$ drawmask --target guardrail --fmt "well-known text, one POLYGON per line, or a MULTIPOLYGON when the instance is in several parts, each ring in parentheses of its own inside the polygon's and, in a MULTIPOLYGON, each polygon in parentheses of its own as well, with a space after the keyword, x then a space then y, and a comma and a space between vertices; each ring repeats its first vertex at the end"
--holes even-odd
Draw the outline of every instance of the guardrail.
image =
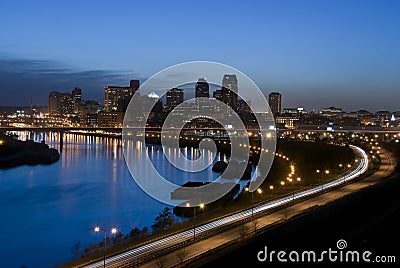
MULTIPOLYGON (((305 198, 309 198, 325 191, 333 188, 352 180, 360 176, 368 170, 368 157, 364 150, 356 146, 350 146, 356 153, 360 157, 358 166, 352 171, 343 176, 313 187, 264 203, 256 205, 251 208, 222 217, 210 222, 195 227, 196 241, 222 232, 234 226, 250 220, 252 216, 255 217, 275 211, 278 208, 282 208, 297 201, 305 198)), ((139 265, 144 263, 157 257, 194 242, 193 235, 193 228, 191 228, 153 241, 125 252, 113 256, 106 259, 106 263, 107 267, 121 267, 127 265, 139 265)), ((94 263, 81 266, 90 268, 103 267, 103 261, 99 261, 94 263)))

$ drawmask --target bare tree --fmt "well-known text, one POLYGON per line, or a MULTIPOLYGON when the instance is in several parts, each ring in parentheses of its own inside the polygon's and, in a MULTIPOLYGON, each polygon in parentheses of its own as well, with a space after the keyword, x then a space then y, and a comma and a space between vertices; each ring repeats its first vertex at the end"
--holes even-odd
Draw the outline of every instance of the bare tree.
POLYGON ((253 219, 252 223, 253 223, 254 232, 256 232, 259 226, 259 224, 257 220, 258 219, 253 219))
POLYGON ((167 263, 167 258, 165 256, 161 256, 157 259, 156 263, 157 267, 160 268, 165 268, 167 263))
POLYGON ((72 248, 72 254, 76 257, 78 256, 80 252, 81 246, 80 242, 78 242, 74 244, 72 248))
POLYGON ((185 249, 187 248, 183 248, 177 252, 176 255, 178 259, 180 266, 182 267, 183 262, 186 257, 187 257, 188 253, 189 252, 185 249))
POLYGON ((242 223, 239 227, 238 232, 241 239, 243 240, 246 234, 246 227, 244 223, 242 223))

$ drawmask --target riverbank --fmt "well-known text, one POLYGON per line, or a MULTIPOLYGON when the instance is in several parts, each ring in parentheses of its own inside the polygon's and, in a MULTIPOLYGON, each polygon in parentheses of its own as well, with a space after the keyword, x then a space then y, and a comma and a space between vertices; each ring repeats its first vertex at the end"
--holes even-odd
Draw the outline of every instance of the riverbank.
POLYGON ((25 165, 51 164, 58 161, 60 158, 60 154, 56 149, 50 148, 47 144, 43 143, 39 143, 32 141, 21 141, 15 140, 8 136, 0 133, 0 169, 5 169, 25 165))

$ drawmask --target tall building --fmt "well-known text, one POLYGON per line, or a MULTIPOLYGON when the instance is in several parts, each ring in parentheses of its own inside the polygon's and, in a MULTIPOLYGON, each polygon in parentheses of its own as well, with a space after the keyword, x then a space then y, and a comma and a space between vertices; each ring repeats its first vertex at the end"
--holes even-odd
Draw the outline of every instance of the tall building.
POLYGON ((136 92, 139 88, 140 84, 139 80, 130 80, 130 88, 134 91, 132 92, 136 92))
POLYGON ((54 115, 64 115, 71 114, 73 113, 74 105, 73 99, 71 94, 69 93, 51 92, 49 95, 48 104, 49 110, 49 114, 54 115))
POLYGON ((215 90, 213 93, 213 98, 214 98, 219 101, 223 101, 222 94, 222 90, 215 90))
POLYGON ((209 85, 205 78, 199 78, 195 86, 195 96, 196 98, 200 97, 204 97, 209 98, 209 85))
POLYGON ((173 110, 173 109, 184 101, 184 90, 182 89, 177 88, 173 88, 169 90, 166 95, 166 110, 169 111, 173 110))
POLYGON ((74 113, 79 113, 80 109, 80 108, 82 97, 81 89, 77 87, 76 87, 72 90, 72 94, 73 104, 74 105, 73 110, 74 113))
POLYGON ((232 74, 233 75, 225 74, 222 81, 222 89, 221 87, 222 93, 222 101, 229 106, 234 110, 237 111, 238 93, 238 84, 236 75, 232 74))
POLYGON ((281 94, 277 92, 273 92, 269 94, 269 104, 271 111, 275 118, 280 114, 282 109, 281 100, 281 94))
POLYGON ((133 95, 139 88, 139 80, 130 80, 130 86, 126 87, 114 86, 107 86, 104 90, 105 94, 104 101, 104 108, 105 112, 114 112, 116 111, 121 112, 125 112, 133 95))
POLYGON ((86 100, 81 103, 79 111, 80 119, 80 123, 84 125, 93 126, 98 123, 97 122, 97 113, 101 111, 102 107, 100 103, 96 101, 92 100, 86 100))
POLYGON ((125 113, 123 112, 99 112, 97 115, 97 122, 99 127, 122 127, 125 113))

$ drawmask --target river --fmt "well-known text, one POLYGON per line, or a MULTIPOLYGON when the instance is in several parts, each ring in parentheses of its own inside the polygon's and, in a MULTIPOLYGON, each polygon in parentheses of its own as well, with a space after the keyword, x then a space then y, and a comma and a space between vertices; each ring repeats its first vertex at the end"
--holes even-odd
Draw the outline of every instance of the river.
MULTIPOLYGON (((103 236, 93 231, 94 226, 99 225, 105 228, 115 227, 123 233, 127 233, 134 227, 150 227, 158 213, 166 206, 147 195, 133 180, 125 163, 120 140, 112 138, 90 137, 74 134, 65 134, 60 161, 51 165, 23 166, 0 171, 0 209, 1 213, 0 230, 0 252, 2 267, 20 267, 24 265, 30 268, 57 266, 74 258, 72 251, 73 245, 80 241, 81 249, 92 243, 100 242, 103 236)), ((148 145, 147 150, 152 161, 158 170, 170 177, 179 185, 189 181, 211 181, 219 176, 212 171, 210 167, 203 171, 191 174, 171 168, 163 153, 160 146, 148 145)), ((18 132, 19 139, 24 140, 31 139, 38 142, 44 139, 50 147, 60 149, 60 133, 42 133, 18 132)), ((190 158, 195 158, 200 151, 188 148, 184 150, 190 158)), ((225 155, 218 154, 214 161, 227 160, 225 155)), ((166 152, 170 154, 176 154, 176 152, 166 152)))

